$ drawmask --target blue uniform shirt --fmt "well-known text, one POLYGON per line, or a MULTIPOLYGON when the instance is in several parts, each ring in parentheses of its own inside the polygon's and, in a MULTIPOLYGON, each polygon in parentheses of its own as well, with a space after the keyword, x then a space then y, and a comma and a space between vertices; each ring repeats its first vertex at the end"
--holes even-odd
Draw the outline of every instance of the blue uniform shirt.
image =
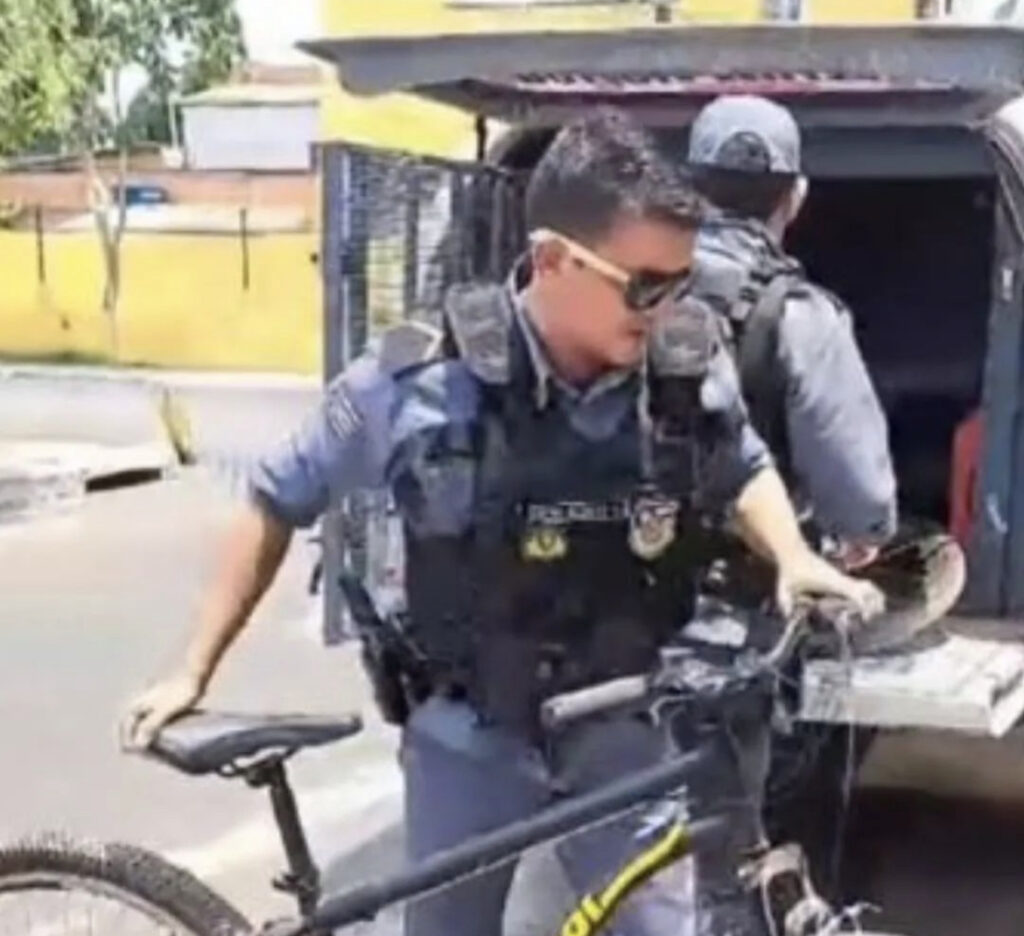
MULTIPOLYGON (((786 382, 786 425, 793 478, 797 499, 809 507, 821 530, 840 538, 885 542, 896 529, 896 483, 889 447, 887 421, 857 345, 849 312, 822 290, 809 283, 804 295, 789 297, 779 325, 778 362, 786 382)), ((750 263, 763 253, 783 255, 768 233, 757 225, 725 222, 707 224, 698 239, 698 292, 706 297, 721 296, 726 307, 746 280, 750 263)), ((728 316, 728 307, 718 309, 728 316)))
MULTIPOLYGON (((388 488, 390 458, 403 439, 427 426, 472 421, 480 404, 479 383, 461 361, 449 361, 437 369, 437 388, 428 407, 421 397, 407 404, 398 384, 404 376, 390 374, 372 349, 359 358, 329 385, 319 406, 289 438, 258 461, 249 480, 253 498, 276 518, 291 527, 305 527, 316 521, 333 499, 360 490, 388 488)), ((731 417, 721 421, 725 428, 706 455, 705 488, 700 493, 708 508, 723 508, 731 502, 753 476, 772 462, 765 446, 747 421, 732 360, 723 348, 714 356, 700 393, 705 408, 731 417)), ((574 429, 590 439, 608 438, 618 427, 627 408, 637 406, 637 383, 628 372, 607 374, 585 389, 578 389, 559 379, 538 337, 520 307, 516 325, 525 333, 535 376, 535 405, 563 407, 574 429)), ((452 502, 432 505, 432 510, 454 514, 442 525, 461 529, 468 507, 461 498, 452 498, 452 502)))

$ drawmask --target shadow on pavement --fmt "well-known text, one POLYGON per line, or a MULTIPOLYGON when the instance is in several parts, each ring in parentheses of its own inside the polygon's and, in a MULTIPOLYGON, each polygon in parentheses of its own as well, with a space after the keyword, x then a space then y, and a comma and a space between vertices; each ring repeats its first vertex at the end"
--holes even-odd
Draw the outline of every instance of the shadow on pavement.
POLYGON ((866 900, 883 908, 881 916, 865 918, 865 925, 911 936, 1004 936, 1020 932, 1024 913, 1024 804, 986 802, 980 799, 931 795, 916 791, 873 790, 861 792, 852 825, 846 862, 848 894, 855 899, 866 900))
MULTIPOLYGON (((851 823, 844 866, 848 899, 869 902, 882 908, 882 914, 868 914, 863 921, 870 928, 911 936, 1005 936, 1020 932, 1024 911, 1024 804, 992 804, 976 799, 933 795, 915 791, 869 789, 860 793, 851 823)), ((563 873, 548 848, 531 852, 521 864, 511 895, 506 925, 507 936, 545 936, 555 930, 572 900, 563 873)), ((325 870, 326 893, 397 870, 403 859, 403 833, 396 824, 374 839, 334 861, 325 870)), ((363 936, 400 936, 402 910, 392 907, 374 923, 361 924, 345 932, 363 936)))

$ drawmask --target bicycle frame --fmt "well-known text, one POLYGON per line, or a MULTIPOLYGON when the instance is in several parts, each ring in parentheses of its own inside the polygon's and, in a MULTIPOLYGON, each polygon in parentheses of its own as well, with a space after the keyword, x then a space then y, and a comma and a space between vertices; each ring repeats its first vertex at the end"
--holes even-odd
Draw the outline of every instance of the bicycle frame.
MULTIPOLYGON (((331 898, 301 921, 287 921, 264 931, 269 936, 318 936, 360 921, 372 920, 388 906, 428 895, 462 879, 508 862, 532 847, 553 842, 600 821, 613 818, 648 801, 679 795, 689 776, 704 765, 708 753, 703 748, 666 763, 659 764, 595 792, 565 800, 534 816, 472 839, 448 851, 438 853, 417 866, 375 883, 362 884, 331 898)), ((714 817, 689 824, 677 817, 656 842, 628 862, 599 894, 585 896, 571 912, 560 929, 561 936, 592 936, 602 930, 629 896, 656 873, 713 839, 723 826, 723 819, 714 817)))
MULTIPOLYGON (((613 818, 649 800, 679 795, 690 777, 704 766, 711 752, 704 747, 585 795, 568 799, 531 818, 519 821, 433 856, 417 866, 381 882, 364 884, 330 899, 303 920, 271 929, 270 936, 318 936, 359 921, 371 920, 385 907, 427 895, 472 875, 509 862, 531 847, 558 840, 599 821, 613 818)), ((599 894, 586 894, 565 920, 559 936, 593 936, 603 929, 628 897, 651 876, 694 851, 699 851, 704 840, 725 824, 722 816, 691 824, 683 821, 681 809, 660 839, 628 862, 599 894)), ((649 694, 653 684, 644 677, 626 677, 557 698, 544 705, 548 727, 627 703, 636 703, 649 694)), ((774 673, 793 653, 807 627, 811 608, 807 607, 793 615, 773 648, 746 668, 742 676, 749 683, 759 675, 774 673)))
POLYGON ((604 930, 624 902, 643 884, 659 872, 690 854, 694 847, 690 825, 676 819, 661 838, 626 864, 613 878, 611 882, 597 895, 585 895, 566 919, 559 932, 559 936, 591 936, 604 930))

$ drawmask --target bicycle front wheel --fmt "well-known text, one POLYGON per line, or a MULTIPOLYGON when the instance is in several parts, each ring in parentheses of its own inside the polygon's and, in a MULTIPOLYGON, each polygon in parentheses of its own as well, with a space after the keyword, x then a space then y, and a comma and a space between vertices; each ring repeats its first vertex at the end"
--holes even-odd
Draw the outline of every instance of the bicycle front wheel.
POLYGON ((0 848, 0 936, 90 936, 101 933, 107 936, 154 934, 181 936, 240 936, 251 933, 251 926, 237 910, 191 875, 150 852, 124 844, 99 844, 76 841, 61 835, 43 835, 0 848))

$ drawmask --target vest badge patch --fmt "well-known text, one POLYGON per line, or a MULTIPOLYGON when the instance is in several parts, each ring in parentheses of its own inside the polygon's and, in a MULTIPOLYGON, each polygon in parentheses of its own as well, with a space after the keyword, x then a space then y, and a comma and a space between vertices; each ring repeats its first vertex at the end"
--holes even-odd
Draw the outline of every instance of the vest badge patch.
POLYGON ((676 539, 677 533, 677 519, 680 507, 678 502, 654 495, 646 495, 637 498, 633 505, 630 520, 628 538, 630 550, 638 557, 646 561, 652 561, 663 555, 676 539))
POLYGON ((562 559, 567 555, 569 547, 567 532, 564 528, 552 525, 546 526, 535 525, 527 527, 521 543, 522 558, 529 562, 552 562, 562 559))

